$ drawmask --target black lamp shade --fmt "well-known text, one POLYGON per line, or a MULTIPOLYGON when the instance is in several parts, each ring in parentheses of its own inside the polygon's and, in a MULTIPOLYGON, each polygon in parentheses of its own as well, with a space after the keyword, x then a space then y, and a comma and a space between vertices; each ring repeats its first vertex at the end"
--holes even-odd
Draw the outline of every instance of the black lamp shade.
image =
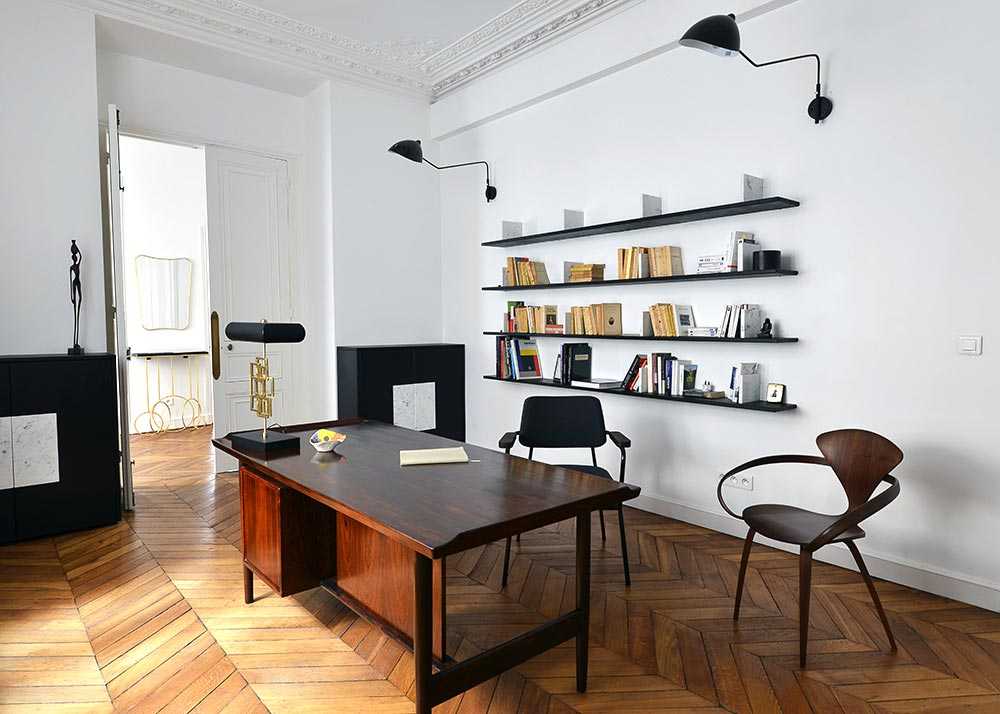
POLYGON ((225 329, 226 338, 234 341, 272 344, 277 343, 295 343, 302 342, 305 337, 305 329, 300 323, 254 322, 230 322, 225 329))
POLYGON ((721 56, 728 56, 740 51, 740 33, 734 15, 713 15, 699 21, 689 28, 679 42, 683 46, 700 49, 721 56))
POLYGON ((401 140, 389 147, 388 151, 396 154, 415 162, 420 163, 423 161, 423 154, 420 140, 401 140))

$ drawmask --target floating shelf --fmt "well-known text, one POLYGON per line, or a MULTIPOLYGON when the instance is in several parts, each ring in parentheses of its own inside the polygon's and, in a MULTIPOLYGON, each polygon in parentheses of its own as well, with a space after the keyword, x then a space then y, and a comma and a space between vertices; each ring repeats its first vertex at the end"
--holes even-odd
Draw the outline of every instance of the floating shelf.
POLYGON ((745 338, 713 337, 693 336, 678 336, 668 337, 664 336, 620 335, 555 334, 550 333, 484 331, 483 335, 517 337, 541 337, 571 339, 628 340, 657 341, 715 342, 758 343, 794 343, 800 340, 795 337, 745 338))
POLYGON ((617 279, 597 281, 568 283, 562 282, 537 285, 486 286, 482 287, 482 291, 514 291, 594 287, 676 282, 724 280, 792 276, 799 275, 797 270, 779 269, 775 270, 745 271, 721 273, 708 273, 648 278, 617 279))
POLYGON ((797 404, 773 403, 762 401, 739 404, 727 399, 710 399, 688 396, 683 397, 631 392, 627 392, 621 389, 611 389, 601 390, 570 386, 548 379, 514 380, 502 379, 492 375, 484 375, 484 379, 501 382, 534 386, 542 386, 559 389, 579 391, 594 394, 604 394, 678 402, 729 408, 773 413, 793 410, 797 408, 797 404))
POLYGON ((798 207, 800 202, 780 196, 760 199, 694 209, 638 218, 627 219, 606 223, 484 242, 482 246, 503 248, 614 233, 728 217, 798 207))

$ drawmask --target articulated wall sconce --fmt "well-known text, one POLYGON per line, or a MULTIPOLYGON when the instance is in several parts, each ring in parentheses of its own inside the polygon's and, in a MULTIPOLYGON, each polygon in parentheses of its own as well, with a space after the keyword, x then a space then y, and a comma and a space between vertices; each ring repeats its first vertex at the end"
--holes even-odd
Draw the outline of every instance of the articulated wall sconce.
POLYGON ((417 163, 427 163, 437 170, 441 170, 481 164, 486 166, 486 184, 485 195, 488 203, 497 197, 497 188, 490 183, 490 172, 488 162, 480 161, 441 166, 437 166, 424 157, 420 140, 401 140, 389 147, 388 151, 394 153, 417 163))
POLYGON ((721 56, 729 56, 738 53, 748 62, 756 68, 803 59, 816 59, 816 73, 815 98, 810 102, 807 111, 816 124, 828 117, 833 109, 832 101, 821 95, 820 74, 820 57, 815 54, 805 54, 761 63, 757 63, 746 55, 740 48, 740 32, 733 14, 726 15, 714 15, 703 19, 693 25, 678 42, 683 46, 699 49, 721 56))

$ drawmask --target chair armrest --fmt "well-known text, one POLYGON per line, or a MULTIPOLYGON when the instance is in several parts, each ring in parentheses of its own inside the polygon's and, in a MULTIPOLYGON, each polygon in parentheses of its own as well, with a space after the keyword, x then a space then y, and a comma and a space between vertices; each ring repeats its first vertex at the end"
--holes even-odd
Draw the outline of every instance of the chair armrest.
POLYGON ((515 445, 519 432, 515 431, 516 432, 507 432, 501 437, 498 444, 500 448, 505 450, 505 452, 509 453, 512 447, 515 445))
POLYGON ((607 431, 607 435, 614 444, 616 446, 620 449, 628 448, 631 447, 632 443, 630 439, 620 432, 616 431, 607 431))
POLYGON ((892 485, 880 494, 857 507, 848 511, 806 546, 807 550, 813 551, 831 542, 849 528, 856 526, 862 521, 881 510, 895 499, 900 494, 900 487, 897 479, 891 475, 887 475, 881 480, 892 485))
POLYGON ((721 506, 728 514, 738 519, 743 518, 731 510, 724 500, 722 490, 725 483, 730 477, 743 471, 760 466, 781 463, 803 463, 819 465, 829 465, 823 456, 805 455, 773 455, 752 460, 733 468, 721 477, 717 487, 717 496, 721 506))

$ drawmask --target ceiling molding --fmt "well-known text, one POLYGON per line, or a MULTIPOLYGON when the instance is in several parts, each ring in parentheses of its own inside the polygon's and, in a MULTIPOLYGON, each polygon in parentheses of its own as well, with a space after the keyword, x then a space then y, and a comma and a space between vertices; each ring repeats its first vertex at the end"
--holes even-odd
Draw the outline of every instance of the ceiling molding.
POLYGON ((409 41, 370 44, 276 13, 241 0, 60 0, 65 4, 86 8, 97 14, 258 58, 283 63, 319 74, 393 90, 432 100, 530 50, 537 49, 570 31, 581 27, 613 8, 621 7, 637 0, 524 0, 445 48, 439 48, 432 42, 409 41))

